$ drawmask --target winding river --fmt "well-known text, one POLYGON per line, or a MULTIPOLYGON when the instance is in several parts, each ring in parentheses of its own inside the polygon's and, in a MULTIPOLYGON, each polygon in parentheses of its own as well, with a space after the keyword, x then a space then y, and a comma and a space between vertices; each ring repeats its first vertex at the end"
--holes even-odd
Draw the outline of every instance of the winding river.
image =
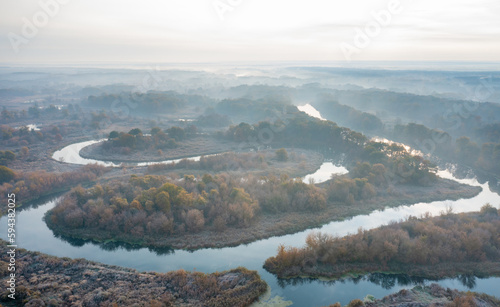
MULTIPOLYGON (((79 152, 84 148, 91 145, 104 141, 106 139, 101 139, 99 140, 95 140, 82 142, 69 145, 55 152, 52 157, 55 160, 62 162, 81 165, 84 165, 97 163, 97 164, 109 167, 119 167, 124 164, 131 166, 145 166, 157 164, 166 164, 175 162, 176 163, 183 159, 177 159, 154 162, 140 162, 142 163, 124 162, 104 161, 84 158, 80 156, 79 152)), ((188 160, 199 161, 201 156, 197 156, 188 158, 188 160)), ((204 156, 210 156, 209 154, 204 156)))
MULTIPOLYGON (((82 258, 107 264, 133 268, 142 271, 150 271, 165 272, 179 269, 194 270, 204 272, 222 271, 241 266, 258 271, 260 275, 270 286, 270 292, 256 305, 267 306, 315 306, 324 306, 338 301, 345 305, 354 298, 363 298, 369 294, 379 298, 404 288, 411 288, 417 283, 430 283, 435 281, 421 280, 411 280, 404 276, 371 275, 353 280, 349 279, 335 282, 302 279, 286 281, 279 281, 262 268, 265 259, 275 254, 279 244, 301 247, 310 230, 288 235, 266 239, 240 246, 217 249, 204 249, 192 252, 180 250, 170 251, 153 251, 146 248, 134 249, 130 247, 109 244, 104 246, 86 242, 70 242, 56 237, 43 221, 44 214, 54 206, 58 198, 53 198, 36 207, 19 211, 17 217, 17 235, 18 246, 29 250, 41 252, 61 257, 82 258)), ((488 184, 480 184, 474 179, 456 179, 449 171, 439 171, 440 176, 483 188, 480 194, 469 200, 427 202, 408 206, 402 203, 400 207, 376 211, 368 215, 360 215, 348 220, 330 223, 314 230, 336 234, 340 236, 356 232, 358 228, 371 229, 411 215, 418 216, 426 212, 436 215, 450 207, 457 213, 462 212, 478 211, 482 205, 489 202, 494 205, 500 204, 500 196, 489 189, 488 184)), ((496 296, 500 287, 500 278, 495 277, 482 279, 465 276, 461 278, 436 281, 445 287, 482 292, 496 296)), ((110 166, 118 166, 118 164, 81 158, 78 153, 81 148, 99 141, 92 141, 70 145, 55 153, 54 159, 76 164, 99 163, 110 166)), ((305 177, 304 181, 320 182, 329 179, 331 173, 346 173, 345 168, 326 161, 317 172, 305 177)), ((7 229, 6 217, 0 219, 0 229, 7 229)), ((6 231, 2 231, 0 237, 6 239, 6 231)))

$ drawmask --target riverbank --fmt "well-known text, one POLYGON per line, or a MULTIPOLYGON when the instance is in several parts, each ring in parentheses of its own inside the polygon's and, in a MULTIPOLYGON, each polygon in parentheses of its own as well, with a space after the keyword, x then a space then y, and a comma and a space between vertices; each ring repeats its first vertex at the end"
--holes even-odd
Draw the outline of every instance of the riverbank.
MULTIPOLYGON (((256 272, 241 268, 218 273, 207 274, 196 272, 187 272, 182 270, 165 273, 157 273, 153 272, 145 273, 130 269, 106 265, 81 259, 60 258, 22 249, 17 249, 16 260, 16 303, 27 306, 110 306, 114 303, 123 306, 141 305, 162 306, 248 306, 267 290, 267 285, 260 278, 256 272)), ((4 240, 0 243, 0 270, 2 274, 2 284, 6 285, 9 278, 8 269, 9 258, 7 244, 4 240)), ((12 299, 7 296, 10 292, 4 288, 0 297, 1 304, 11 303, 12 299)))
MULTIPOLYGON (((292 270, 278 274, 279 279, 292 280, 297 278, 306 279, 317 279, 327 281, 339 280, 362 277, 371 274, 398 275, 403 274, 412 278, 430 280, 451 279, 463 276, 472 276, 480 278, 485 278, 495 276, 500 276, 500 262, 488 261, 482 262, 449 262, 432 265, 420 265, 398 264, 392 263, 385 265, 370 263, 348 264, 339 264, 335 266, 327 265, 319 265, 317 264, 313 267, 303 267, 292 272, 292 270)), ((272 271, 269 265, 265 268, 272 271)))
POLYGON ((231 151, 243 150, 246 148, 240 148, 238 143, 216 138, 211 136, 197 136, 178 143, 178 147, 169 149, 159 150, 155 149, 137 150, 132 150, 129 154, 124 154, 103 149, 104 143, 102 142, 85 147, 79 152, 80 156, 87 159, 91 159, 103 161, 126 162, 132 163, 149 162, 157 162, 166 160, 214 154, 231 151))
POLYGON ((192 250, 204 248, 219 248, 249 243, 266 238, 294 233, 321 226, 332 221, 338 221, 362 214, 367 214, 375 210, 381 210, 387 207, 394 207, 422 202, 427 202, 474 197, 480 192, 481 188, 458 183, 454 181, 445 179, 439 179, 432 187, 421 187, 415 190, 410 186, 396 186, 397 193, 389 194, 358 202, 352 205, 337 203, 329 203, 326 209, 315 212, 295 212, 271 214, 264 214, 258 217, 253 224, 245 228, 238 228, 230 227, 220 232, 210 229, 195 233, 165 236, 153 236, 143 235, 139 237, 132 237, 128 235, 112 235, 104 231, 91 232, 87 229, 75 229, 65 228, 53 223, 50 217, 50 211, 45 215, 45 220, 50 229, 56 234, 66 237, 93 241, 97 243, 112 242, 120 242, 143 247, 182 249, 192 250))

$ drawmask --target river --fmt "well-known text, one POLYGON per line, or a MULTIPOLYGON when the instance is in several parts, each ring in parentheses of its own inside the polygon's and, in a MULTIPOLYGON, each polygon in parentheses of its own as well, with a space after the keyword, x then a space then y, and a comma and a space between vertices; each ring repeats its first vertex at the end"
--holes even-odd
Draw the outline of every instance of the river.
MULTIPOLYGON (((175 162, 176 163, 183 159, 175 159, 162 161, 152 162, 142 162, 138 163, 128 162, 104 161, 84 158, 80 156, 79 152, 84 148, 91 145, 101 142, 105 141, 105 139, 101 139, 99 140, 95 140, 76 143, 69 145, 59 150, 54 152, 52 158, 58 161, 68 163, 81 165, 94 164, 94 163, 105 166, 110 167, 119 167, 123 164, 131 166, 145 166, 157 164, 167 164, 175 162)), ((199 161, 201 156, 189 157, 188 160, 199 161)), ((210 156, 209 154, 204 156, 210 156)))
MULTIPOLYGON (((311 230, 257 241, 249 244, 219 249, 203 249, 191 252, 181 250, 160 252, 142 248, 137 249, 110 244, 102 246, 87 242, 76 241, 71 243, 61 238, 56 238, 43 220, 43 215, 55 205, 57 198, 46 201, 39 206, 19 211, 17 215, 17 243, 19 247, 61 257, 82 258, 107 264, 133 268, 142 271, 165 272, 178 269, 193 270, 204 272, 222 271, 241 266, 258 271, 260 275, 268 284, 271 290, 262 300, 262 306, 289 306, 293 301, 293 306, 325 306, 338 301, 344 304, 355 298, 363 298, 369 294, 379 298, 404 288, 411 288, 417 283, 432 283, 427 280, 410 280, 403 276, 389 276, 373 275, 354 280, 345 280, 333 282, 327 282, 316 280, 291 280, 286 282, 280 281, 262 268, 265 259, 275 255, 279 244, 299 247, 304 245, 306 236, 311 230)), ((429 203, 420 203, 408 206, 404 204, 396 208, 389 208, 366 215, 361 215, 345 221, 332 222, 314 230, 327 232, 341 236, 356 232, 358 228, 371 229, 408 216, 419 216, 427 212, 437 215, 451 207, 455 213, 462 212, 478 211, 482 205, 489 202, 494 205, 500 204, 500 196, 490 190, 487 183, 481 185, 474 179, 456 179, 449 171, 439 171, 440 176, 483 188, 482 192, 472 199, 452 201, 440 201, 429 203)), ((482 279, 471 277, 464 277, 460 279, 447 279, 436 282, 443 286, 461 290, 472 290, 497 296, 500 286, 500 278, 494 277, 482 279)), ((55 159, 63 157, 65 162, 81 164, 92 163, 97 161, 79 157, 78 153, 80 149, 98 141, 92 141, 71 145, 54 154, 55 159)), ((326 161, 317 172, 305 177, 305 181, 312 177, 315 182, 327 180, 332 172, 345 173, 345 168, 326 161)), ((7 221, 4 216, 0 221, 0 238, 7 239, 7 221)), ((111 162, 100 162, 110 166, 118 165, 111 162)))

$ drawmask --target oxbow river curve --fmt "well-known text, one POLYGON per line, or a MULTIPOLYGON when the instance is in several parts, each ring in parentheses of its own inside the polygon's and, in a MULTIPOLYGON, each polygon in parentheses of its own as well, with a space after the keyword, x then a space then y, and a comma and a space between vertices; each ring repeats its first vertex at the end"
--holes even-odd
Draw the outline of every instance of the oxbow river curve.
MULTIPOLYGON (((44 214, 54 206, 58 198, 56 197, 31 208, 20 211, 17 218, 18 247, 62 257, 83 258, 107 264, 133 268, 138 270, 164 272, 180 269, 208 272, 221 271, 241 266, 257 271, 270 287, 270 292, 255 305, 268 306, 322 306, 340 301, 343 305, 356 298, 362 298, 369 294, 379 298, 405 288, 411 288, 417 283, 430 283, 435 281, 421 280, 413 280, 400 276, 388 276, 372 275, 353 280, 348 279, 334 282, 304 279, 280 281, 262 268, 265 259, 276 254, 277 247, 281 244, 299 247, 303 245, 310 230, 279 237, 274 237, 235 247, 216 249, 203 249, 192 252, 180 250, 159 252, 144 248, 136 249, 124 246, 117 246, 111 243, 103 246, 87 242, 71 242, 55 237, 43 220, 44 214)), ((371 229, 408 216, 419 216, 427 212, 436 215, 450 207, 455 213, 477 211, 486 203, 500 205, 500 196, 490 190, 487 183, 479 184, 474 178, 466 179, 456 179, 449 171, 441 170, 439 176, 483 188, 482 192, 472 199, 452 201, 441 201, 429 203, 420 203, 409 206, 402 204, 398 207, 374 212, 368 215, 360 215, 344 221, 333 222, 313 230, 336 234, 340 236, 356 232, 358 228, 371 229)), ((440 285, 461 290, 472 290, 497 296, 500 286, 500 278, 496 277, 481 279, 468 276, 457 279, 448 279, 437 281, 440 285)), ((101 140, 97 140, 70 145, 54 153, 53 159, 77 164, 99 163, 110 166, 119 166, 112 162, 99 161, 80 158, 78 152, 84 147, 101 140)), ((312 177, 316 183, 327 180, 332 173, 346 173, 345 168, 326 161, 318 171, 305 177, 303 181, 308 182, 312 177)), ((0 229, 7 229, 7 218, 0 218, 0 229)), ((6 232, 2 231, 1 238, 6 239, 6 232)))

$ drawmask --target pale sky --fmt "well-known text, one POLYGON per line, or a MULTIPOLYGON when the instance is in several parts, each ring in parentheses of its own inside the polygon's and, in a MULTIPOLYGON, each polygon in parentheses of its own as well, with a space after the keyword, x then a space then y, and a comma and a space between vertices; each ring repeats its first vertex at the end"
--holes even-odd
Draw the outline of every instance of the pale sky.
POLYGON ((350 56, 353 61, 384 61, 391 60, 430 61, 434 60, 465 61, 500 61, 500 0, 342 0, 166 0, 162 1, 144 0, 139 1, 123 0, 0 0, 0 64, 43 63, 127 62, 142 63, 163 63, 265 61, 343 61, 347 59, 340 45, 353 47, 357 51, 350 56), (391 2, 399 4, 399 12, 391 14, 389 23, 381 26, 378 32, 375 24, 380 24, 371 13, 386 9, 391 2), (366 35, 366 25, 372 25, 373 32, 367 44, 356 45, 355 38, 360 31, 366 35), (48 17, 40 3, 63 3, 49 7, 55 13, 48 17), (37 34, 24 31, 27 19, 35 26, 37 34), (214 3, 218 3, 221 11, 215 10, 214 3))

